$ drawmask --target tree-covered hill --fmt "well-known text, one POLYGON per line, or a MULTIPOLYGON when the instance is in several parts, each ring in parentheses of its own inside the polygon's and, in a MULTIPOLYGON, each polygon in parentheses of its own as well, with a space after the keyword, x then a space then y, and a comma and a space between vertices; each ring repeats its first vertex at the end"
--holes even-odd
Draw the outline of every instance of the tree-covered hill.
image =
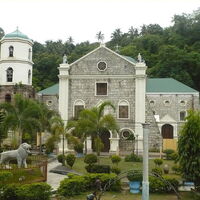
MULTIPOLYGON (((149 70, 147 72, 149 77, 172 77, 200 91, 200 14, 200 9, 199 9, 190 14, 175 15, 172 21, 173 23, 171 27, 164 28, 157 24, 142 25, 139 29, 131 26, 128 32, 124 33, 119 29, 114 30, 111 36, 111 40, 105 45, 123 55, 129 56, 136 58, 139 51, 145 60, 149 70)), ((35 41, 33 48, 33 59, 34 63, 33 80, 33 84, 38 91, 52 85, 58 81, 58 70, 57 68, 62 61, 62 57, 65 52, 67 54, 69 63, 71 63, 95 48, 100 44, 96 43, 89 43, 88 41, 77 44, 74 44, 72 37, 69 37, 65 43, 60 40, 56 41, 46 41, 44 45, 35 41)), ((0 28, 0 38, 4 33, 3 29, 0 28)))

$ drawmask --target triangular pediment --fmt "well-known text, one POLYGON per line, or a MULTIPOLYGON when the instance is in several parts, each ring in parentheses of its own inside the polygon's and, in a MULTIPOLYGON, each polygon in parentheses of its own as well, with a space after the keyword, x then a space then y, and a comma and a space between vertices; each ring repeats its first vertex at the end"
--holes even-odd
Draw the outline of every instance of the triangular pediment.
POLYGON ((176 120, 171 117, 171 116, 167 114, 159 120, 161 121, 159 122, 176 122, 176 120))

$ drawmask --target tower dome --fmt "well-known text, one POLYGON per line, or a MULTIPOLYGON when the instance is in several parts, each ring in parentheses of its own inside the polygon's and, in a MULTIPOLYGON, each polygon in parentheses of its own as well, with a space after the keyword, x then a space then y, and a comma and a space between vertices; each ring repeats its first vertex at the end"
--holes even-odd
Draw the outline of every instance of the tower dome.
POLYGON ((4 38, 17 38, 26 39, 30 40, 28 36, 19 31, 18 28, 13 32, 9 33, 4 36, 4 38))

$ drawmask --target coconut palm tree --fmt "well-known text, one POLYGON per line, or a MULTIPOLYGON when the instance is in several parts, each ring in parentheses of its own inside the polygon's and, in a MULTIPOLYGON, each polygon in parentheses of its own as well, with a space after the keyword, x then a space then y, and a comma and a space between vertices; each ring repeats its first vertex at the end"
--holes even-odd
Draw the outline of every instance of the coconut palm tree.
POLYGON ((48 107, 44 104, 39 102, 37 103, 38 105, 38 109, 39 107, 38 114, 38 120, 40 125, 38 127, 38 132, 40 140, 40 154, 42 151, 42 133, 44 133, 46 131, 50 132, 51 126, 51 118, 53 118, 53 117, 58 115, 55 111, 48 109, 48 107))
POLYGON ((40 125, 38 119, 38 111, 39 111, 37 103, 32 100, 28 99, 25 98, 18 94, 14 96, 14 101, 11 103, 4 103, 0 104, 0 110, 4 110, 5 114, 3 122, 3 126, 8 130, 8 129, 14 131, 15 135, 17 132, 19 135, 19 144, 23 143, 22 142, 22 137, 24 133, 35 133, 37 128, 39 128, 40 125))
POLYGON ((96 34, 96 38, 98 39, 98 42, 102 43, 104 39, 104 34, 100 31, 96 34))
MULTIPOLYGON (((107 101, 103 103, 98 107, 95 107, 90 109, 86 109, 80 112, 78 119, 79 120, 73 120, 68 122, 67 128, 70 128, 74 127, 74 132, 77 136, 82 137, 83 137, 85 141, 88 136, 92 136, 94 138, 98 141, 101 141, 100 135, 103 134, 103 130, 118 131, 118 126, 115 119, 112 114, 108 114, 104 115, 104 111, 107 106, 111 107, 114 111, 115 109, 112 103, 108 101, 107 101)), ((97 149, 97 155, 100 155, 100 149, 98 145, 101 145, 97 141, 96 151, 97 149)))

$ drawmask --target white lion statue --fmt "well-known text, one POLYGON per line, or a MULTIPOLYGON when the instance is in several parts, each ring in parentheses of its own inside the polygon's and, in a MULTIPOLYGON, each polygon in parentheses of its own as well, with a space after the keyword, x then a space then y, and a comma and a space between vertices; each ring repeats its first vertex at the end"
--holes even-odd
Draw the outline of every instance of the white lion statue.
POLYGON ((9 161, 12 160, 16 159, 18 164, 18 168, 20 168, 24 166, 26 169, 27 167, 26 159, 31 152, 30 151, 31 145, 30 145, 26 143, 22 143, 19 147, 18 149, 9 151, 3 152, 1 154, 0 164, 7 164, 5 165, 9 164, 9 161))

